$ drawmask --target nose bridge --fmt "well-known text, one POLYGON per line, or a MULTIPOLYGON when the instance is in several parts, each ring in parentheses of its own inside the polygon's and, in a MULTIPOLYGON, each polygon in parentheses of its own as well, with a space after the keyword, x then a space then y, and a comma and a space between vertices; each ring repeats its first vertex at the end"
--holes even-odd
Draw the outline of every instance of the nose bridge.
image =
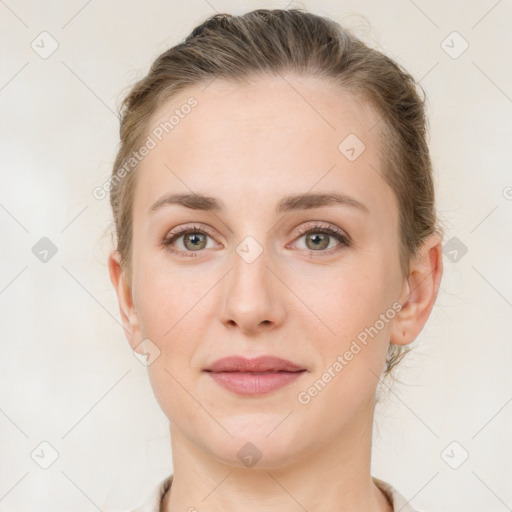
POLYGON ((272 271, 274 259, 268 245, 259 242, 254 236, 248 235, 237 245, 231 255, 230 266, 232 270, 227 277, 223 289, 224 296, 222 301, 223 307, 220 314, 223 322, 233 322, 240 326, 243 330, 250 331, 262 323, 280 323, 285 309, 283 303, 284 298, 279 290, 279 281, 272 271))
POLYGON ((254 236, 248 235, 237 245, 232 255, 232 263, 234 267, 232 280, 239 281, 243 285, 245 280, 247 285, 260 285, 261 290, 266 289, 269 284, 267 275, 269 271, 267 267, 271 265, 272 257, 268 245, 264 242, 260 243, 254 236))

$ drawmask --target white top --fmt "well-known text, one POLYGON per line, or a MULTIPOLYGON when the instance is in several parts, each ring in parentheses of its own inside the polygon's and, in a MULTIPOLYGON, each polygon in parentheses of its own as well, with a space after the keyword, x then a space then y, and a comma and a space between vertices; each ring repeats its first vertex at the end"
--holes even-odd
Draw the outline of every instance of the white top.
MULTIPOLYGON (((171 486, 173 474, 171 474, 158 484, 150 493, 143 502, 137 508, 132 510, 131 512, 160 512, 160 507, 163 497, 171 486)), ((373 476, 372 478, 374 482, 384 493, 388 498, 393 506, 393 512, 421 512, 412 508, 412 507, 407 500, 388 483, 373 476)))

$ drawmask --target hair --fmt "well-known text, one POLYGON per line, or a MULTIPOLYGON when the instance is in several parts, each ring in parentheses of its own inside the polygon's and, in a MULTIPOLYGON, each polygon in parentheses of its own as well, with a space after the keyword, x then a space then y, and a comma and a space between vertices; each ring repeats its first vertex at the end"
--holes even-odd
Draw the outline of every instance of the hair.
MULTIPOLYGON (((151 116, 167 100, 188 87, 220 78, 239 84, 247 84, 257 76, 287 72, 322 78, 357 96, 376 111, 380 118, 377 124, 380 143, 382 176, 395 192, 399 209, 400 241, 399 253, 400 267, 404 276, 409 275, 410 261, 418 252, 423 241, 434 232, 444 237, 436 215, 432 168, 427 140, 427 123, 424 106, 426 97, 423 89, 423 100, 418 94, 417 87, 421 87, 403 67, 379 51, 371 48, 333 20, 307 12, 303 9, 260 9, 238 16, 223 14, 213 15, 195 28, 180 44, 170 48, 156 58, 146 75, 134 84, 120 106, 120 146, 113 167, 110 191, 110 201, 113 213, 117 250, 128 280, 131 275, 132 207, 137 174, 136 167, 120 179, 118 173, 143 142, 151 116)), ((393 369, 412 348, 390 344, 383 376, 390 376, 393 369)))

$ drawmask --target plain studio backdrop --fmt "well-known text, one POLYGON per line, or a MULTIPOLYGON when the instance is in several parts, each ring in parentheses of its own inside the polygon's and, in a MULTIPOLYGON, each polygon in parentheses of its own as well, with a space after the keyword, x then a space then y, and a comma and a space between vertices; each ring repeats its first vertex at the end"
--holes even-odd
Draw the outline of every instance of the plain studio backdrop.
POLYGON ((0 204, 2 271, 0 277, 1 350, 0 359, 0 511, 77 511, 130 509, 173 469, 167 420, 153 397, 145 368, 132 353, 119 322, 118 304, 108 276, 107 259, 111 241, 103 233, 111 221, 108 197, 97 199, 92 192, 109 178, 118 142, 117 108, 126 91, 160 53, 181 41, 195 26, 216 11, 239 14, 258 8, 302 7, 335 20, 406 67, 425 89, 439 212, 445 226, 444 275, 436 306, 398 375, 401 380, 377 410, 371 474, 391 482, 417 509, 435 512, 501 512, 512 508, 511 270, 512 184, 510 164, 512 96, 511 37, 512 6, 510 0, 453 1, 399 0, 306 1, 302 3, 205 0, 147 2, 83 0, 55 2, 0 1, 1 60, 0 79, 2 182, 0 204))

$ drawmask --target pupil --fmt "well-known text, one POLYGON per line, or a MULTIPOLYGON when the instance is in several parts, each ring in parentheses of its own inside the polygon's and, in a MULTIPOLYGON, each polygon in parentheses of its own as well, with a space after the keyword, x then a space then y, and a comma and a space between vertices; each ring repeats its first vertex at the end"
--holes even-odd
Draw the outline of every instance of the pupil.
POLYGON ((313 242, 315 248, 325 248, 328 244, 325 243, 327 239, 328 235, 322 234, 316 234, 314 235, 309 235, 308 239, 313 242))
POLYGON ((187 235, 186 239, 193 248, 196 248, 200 247, 200 243, 202 242, 201 237, 202 235, 195 233, 196 234, 191 234, 187 235))

